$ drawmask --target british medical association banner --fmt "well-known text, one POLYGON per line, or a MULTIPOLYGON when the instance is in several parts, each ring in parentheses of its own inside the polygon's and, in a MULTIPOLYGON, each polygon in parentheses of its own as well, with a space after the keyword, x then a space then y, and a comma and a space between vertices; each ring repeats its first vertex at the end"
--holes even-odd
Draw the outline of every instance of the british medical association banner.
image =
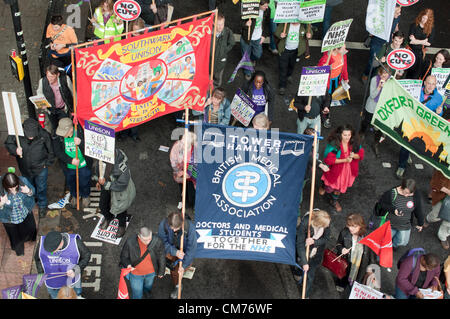
POLYGON ((152 32, 146 33, 111 43, 75 49, 76 60, 77 117, 83 125, 86 120, 113 128, 118 131, 136 126, 166 114, 181 110, 186 107, 197 110, 203 110, 209 81, 209 63, 213 16, 206 18, 152 32))
POLYGON ((198 164, 198 170, 195 212, 195 220, 197 235, 197 249, 196 258, 208 258, 254 260, 295 265, 295 251, 296 223, 305 172, 312 147, 313 139, 307 136, 248 128, 227 127, 218 125, 203 125, 200 130, 197 126, 197 139, 199 143, 195 153, 195 159, 198 164))

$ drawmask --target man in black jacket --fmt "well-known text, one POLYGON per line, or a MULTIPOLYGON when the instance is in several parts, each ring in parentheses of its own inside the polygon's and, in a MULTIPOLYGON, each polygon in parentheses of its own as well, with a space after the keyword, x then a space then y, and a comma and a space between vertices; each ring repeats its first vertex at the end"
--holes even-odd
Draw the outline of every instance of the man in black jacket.
POLYGON ((311 103, 309 103, 309 97, 305 96, 296 96, 293 104, 297 111, 298 116, 297 123, 297 134, 304 134, 304 131, 308 128, 316 129, 315 128, 317 125, 317 133, 320 137, 321 127, 321 114, 328 114, 331 102, 331 97, 328 92, 323 96, 313 96, 311 99, 311 103))
POLYGON ((54 133, 60 119, 64 117, 68 117, 73 111, 73 97, 72 92, 73 90, 72 83, 69 77, 55 65, 49 65, 46 69, 46 76, 40 79, 38 84, 37 95, 45 96, 51 107, 47 109, 52 127, 52 132, 54 133))
POLYGON ((147 26, 151 26, 160 24, 166 22, 170 22, 172 17, 173 9, 173 5, 172 0, 136 0, 136 2, 140 4, 141 10, 140 18, 142 18, 147 26))
POLYGON ((165 255, 164 246, 161 239, 157 236, 153 236, 152 231, 146 227, 142 227, 137 235, 128 238, 123 247, 120 258, 120 267, 130 269, 131 271, 126 277, 130 282, 133 299, 142 299, 143 293, 145 292, 150 293, 156 276, 163 278, 165 271, 165 255))
MULTIPOLYGON (((213 79, 214 83, 214 87, 220 87, 222 84, 223 73, 224 71, 227 59, 227 55, 231 50, 235 43, 234 35, 230 28, 225 26, 225 18, 222 13, 218 13, 217 17, 216 34, 216 40, 214 58, 214 74, 213 79)), ((211 52, 213 47, 211 46, 211 52)))
POLYGON ((5 146, 10 154, 16 156, 17 161, 21 174, 28 179, 36 189, 36 199, 39 209, 39 217, 45 217, 48 203, 47 196, 47 187, 48 167, 54 163, 55 157, 49 133, 40 127, 39 123, 35 119, 29 118, 24 121, 23 125, 23 129, 25 136, 19 136, 19 140, 20 146, 18 146, 15 136, 9 135, 5 142, 5 146))

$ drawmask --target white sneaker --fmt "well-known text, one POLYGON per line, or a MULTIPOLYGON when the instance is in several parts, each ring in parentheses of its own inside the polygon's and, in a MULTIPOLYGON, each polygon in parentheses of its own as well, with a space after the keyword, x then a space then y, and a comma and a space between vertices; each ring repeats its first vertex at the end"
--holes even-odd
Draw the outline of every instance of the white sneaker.
POLYGON ((178 204, 178 207, 177 207, 180 211, 182 208, 182 203, 181 200, 178 204))
POLYGON ((48 209, 61 209, 65 207, 65 205, 69 203, 70 193, 69 191, 64 197, 57 202, 53 203, 49 205, 48 204, 48 209))
POLYGON ((405 169, 400 167, 399 167, 396 172, 396 176, 400 179, 403 177, 405 169))

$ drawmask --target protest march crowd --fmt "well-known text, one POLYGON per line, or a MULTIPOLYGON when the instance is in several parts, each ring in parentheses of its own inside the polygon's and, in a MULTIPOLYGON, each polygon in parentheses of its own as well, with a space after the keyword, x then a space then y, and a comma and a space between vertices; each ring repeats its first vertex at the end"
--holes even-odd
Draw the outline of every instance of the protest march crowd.
MULTIPOLYGON (((82 274, 92 255, 79 235, 53 231, 37 239, 37 226, 31 210, 37 205, 40 218, 45 218, 48 209, 89 207, 91 185, 100 192, 99 212, 103 217, 99 229, 106 229, 114 219, 118 220, 117 238, 125 238, 119 261, 123 279, 129 287, 130 298, 141 299, 151 292, 155 277, 162 278, 168 266, 174 288, 169 298, 176 299, 181 291, 180 278, 193 264, 197 246, 197 235, 194 221, 182 215, 183 200, 179 202, 178 211, 172 212, 159 223, 157 234, 144 224, 136 234, 126 234, 127 212, 133 204, 137 190, 131 177, 133 167, 124 151, 117 147, 114 152, 114 165, 85 155, 85 131, 81 125, 75 125, 71 51, 71 47, 79 43, 74 29, 65 23, 61 14, 51 18, 46 35, 50 51, 44 77, 39 80, 37 94, 46 97, 50 107, 37 110, 39 120, 27 117, 22 124, 24 136, 9 135, 4 144, 9 153, 17 159, 18 169, 1 172, 0 218, 11 242, 11 247, 18 256, 23 255, 25 241, 40 241, 35 257, 38 273, 45 273, 45 284, 51 298, 81 298, 82 274), (47 198, 48 169, 58 161, 64 175, 67 196, 50 205, 47 198)), ((323 95, 298 95, 290 102, 297 115, 297 134, 320 136, 322 126, 333 129, 323 142, 326 146, 323 154, 317 155, 318 193, 328 199, 330 210, 343 211, 340 200, 352 186, 358 176, 360 162, 365 160, 364 142, 372 147, 377 157, 387 134, 374 124, 378 102, 383 98, 383 88, 391 78, 424 81, 417 98, 433 115, 450 122, 450 112, 432 69, 450 68, 450 53, 444 48, 431 57, 425 50, 433 44, 433 36, 442 26, 433 25, 435 12, 430 9, 420 10, 408 30, 399 30, 399 22, 403 5, 394 4, 386 39, 371 34, 368 38, 369 56, 361 81, 369 87, 360 127, 332 122, 330 112, 339 95, 348 94, 349 76, 348 68, 357 61, 347 60, 345 41, 322 52, 317 67, 327 71, 323 95), (415 55, 414 63, 404 70, 393 67, 388 58, 391 52, 406 48, 415 55)), ((336 278, 336 288, 346 299, 358 284, 380 292, 380 266, 392 268, 392 254, 400 247, 408 246, 413 227, 424 232, 430 223, 441 223, 437 235, 444 250, 449 251, 450 219, 450 178, 436 168, 430 181, 428 198, 422 198, 415 179, 403 177, 410 157, 410 151, 402 146, 399 155, 397 174, 399 185, 380 194, 371 219, 366 221, 361 214, 354 212, 342 217, 347 223, 340 233, 333 252, 326 248, 330 241, 330 214, 325 210, 314 210, 298 217, 296 239, 296 267, 292 266, 293 277, 300 288, 306 279, 306 291, 303 297, 309 297, 314 287, 315 272, 322 264, 330 269, 336 278), (378 248, 363 238, 388 227, 390 236, 378 248), (426 199, 433 205, 429 213, 422 208, 426 199)), ((243 57, 238 66, 243 72, 246 82, 240 89, 253 103, 251 126, 257 130, 271 130, 277 95, 283 96, 290 85, 296 63, 310 56, 308 42, 322 25, 321 39, 326 39, 334 7, 346 0, 306 1, 322 4, 323 18, 313 23, 276 23, 277 7, 293 1, 257 0, 255 17, 242 20, 239 44, 243 57), (266 74, 256 67, 263 54, 265 39, 270 39, 268 48, 278 61, 278 84, 268 82, 266 74)), ((381 297, 399 299, 420 298, 438 289, 446 300, 450 297, 450 257, 427 253, 422 249, 411 247, 399 261, 394 294, 381 297)), ((215 25, 215 50, 211 59, 214 69, 203 112, 192 111, 193 120, 212 124, 245 126, 234 118, 231 112, 231 97, 226 95, 224 71, 232 67, 227 62, 227 56, 236 44, 233 32, 226 24, 226 17, 219 9, 215 25)), ((127 25, 115 14, 114 0, 101 0, 89 19, 95 36, 90 40, 116 41, 128 29, 136 37, 143 33, 142 29, 172 21, 173 0, 136 0, 141 9, 140 16, 127 25)), ((190 131, 172 145, 169 157, 174 180, 183 194, 183 182, 186 178, 186 207, 195 208, 196 179, 185 175, 185 148, 191 156, 198 137, 190 131)), ((154 67, 151 81, 142 81, 129 89, 129 94, 139 100, 139 94, 151 94, 158 84, 158 70, 154 67)), ((119 102, 106 108, 105 117, 108 123, 116 123, 123 119, 124 106, 119 102)), ((116 87, 98 87, 93 105, 108 100, 116 87)), ((128 136, 139 143, 137 126, 117 132, 116 138, 124 140, 128 136)), ((120 67, 111 63, 101 71, 105 77, 122 77, 120 67)), ((191 76, 193 62, 186 59, 177 72, 191 76)), ((126 296, 122 279, 119 285, 119 299, 126 296)), ((215 10, 217 1, 209 0, 209 10, 215 10)), ((310 162, 306 174, 311 181, 312 168, 310 162)), ((184 115, 182 111, 175 114, 178 119, 184 115)), ((241 8, 236 4, 236 15, 241 8)))

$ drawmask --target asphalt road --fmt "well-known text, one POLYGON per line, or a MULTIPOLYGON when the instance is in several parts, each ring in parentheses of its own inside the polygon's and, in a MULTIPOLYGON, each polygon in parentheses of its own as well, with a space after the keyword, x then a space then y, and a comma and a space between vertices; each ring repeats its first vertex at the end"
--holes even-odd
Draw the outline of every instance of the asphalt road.
MULTIPOLYGON (((117 146, 124 150, 128 157, 132 175, 137 188, 137 197, 129 213, 133 216, 125 236, 133 235, 142 226, 149 226, 156 232, 159 222, 170 212, 176 209, 180 197, 178 187, 172 178, 168 153, 158 150, 160 146, 172 146, 171 133, 178 125, 170 115, 139 126, 139 135, 143 141, 136 143, 130 139, 117 142, 117 146)), ((300 297, 288 265, 249 261, 204 259, 195 259, 196 272, 192 280, 184 280, 182 297, 188 299, 296 299, 300 297)), ((360 173, 353 187, 341 197, 342 212, 336 213, 322 197, 315 195, 314 207, 327 210, 332 216, 331 228, 332 238, 328 245, 333 248, 339 232, 345 225, 346 213, 359 212, 368 218, 377 199, 383 192, 399 184, 395 176, 399 146, 387 139, 380 147, 381 156, 377 159, 367 143, 363 144, 367 155, 360 165, 360 173), (384 168, 382 163, 390 163, 392 168, 384 168)), ((84 286, 83 293, 84 298, 116 299, 119 274, 118 260, 124 239, 119 246, 103 243, 90 244, 92 253, 96 255, 91 261, 83 279, 84 286)), ((350 50, 348 57, 351 92, 351 101, 345 106, 333 107, 331 111, 332 129, 321 128, 325 138, 334 127, 347 123, 357 126, 364 96, 364 85, 359 81, 369 54, 367 50, 350 50)), ((310 60, 302 60, 296 65, 292 84, 288 86, 286 96, 277 96, 273 127, 285 132, 296 132, 296 113, 288 111, 287 103, 295 95, 302 65, 316 65, 320 57, 320 48, 312 47, 310 60)), ((433 1, 422 1, 412 7, 404 9, 399 27, 406 32, 414 16, 426 5, 435 9, 437 30, 434 47, 450 47, 445 32, 448 20, 442 9, 449 6, 446 0, 433 1)), ((344 5, 338 6, 333 13, 333 22, 353 17, 354 21, 349 32, 348 41, 362 42, 366 34, 364 24, 366 1, 346 0, 344 5)), ((433 252, 444 258, 449 254, 442 249, 436 236, 438 225, 432 225, 420 233, 413 229, 409 246, 394 253, 394 265, 405 250, 414 247, 423 247, 429 252, 433 252)), ((90 236, 98 220, 82 218, 83 213, 72 210, 61 218, 61 230, 78 232, 86 242, 96 243, 90 236)), ((335 289, 331 273, 322 268, 317 272, 311 299, 337 299, 343 297, 335 289)), ((421 191, 426 194, 433 169, 413 156, 413 163, 406 171, 405 176, 415 178, 421 191), (424 169, 417 169, 415 164, 422 164, 424 169)), ((278 59, 265 47, 263 55, 256 68, 265 71, 269 83, 278 90, 278 59)), ((174 19, 207 10, 207 0, 182 1, 175 0, 174 19)), ((218 7, 225 13, 227 23, 236 34, 239 30, 239 9, 230 0, 218 7)), ((155 281, 151 298, 167 298, 172 288, 169 275, 155 281)), ((57 199, 62 190, 63 179, 58 167, 53 166, 51 178, 53 183, 49 201, 57 199)), ((395 265, 391 273, 382 269, 382 292, 394 294, 396 270, 395 265)), ((228 79, 241 56, 239 44, 235 44, 230 56, 223 79, 228 79)), ((225 86, 229 99, 244 80, 240 71, 234 82, 225 86)), ((303 195, 302 214, 309 208, 309 185, 303 195)), ((321 143, 319 150, 321 154, 326 143, 321 143)), ((427 213, 432 205, 425 203, 427 213)), ((315 34, 314 39, 320 38, 315 34)), ((370 135, 366 140, 371 141, 370 135)))

